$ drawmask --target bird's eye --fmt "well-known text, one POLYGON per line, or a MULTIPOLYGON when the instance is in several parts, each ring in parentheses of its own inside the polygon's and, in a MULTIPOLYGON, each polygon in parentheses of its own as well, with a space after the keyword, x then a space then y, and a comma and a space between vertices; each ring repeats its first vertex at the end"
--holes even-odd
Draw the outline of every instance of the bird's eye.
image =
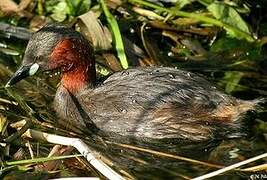
POLYGON ((38 56, 36 56, 34 60, 35 62, 39 60, 41 58, 38 56))
POLYGON ((41 60, 42 58, 42 56, 36 56, 35 58, 35 62, 37 62, 41 60))

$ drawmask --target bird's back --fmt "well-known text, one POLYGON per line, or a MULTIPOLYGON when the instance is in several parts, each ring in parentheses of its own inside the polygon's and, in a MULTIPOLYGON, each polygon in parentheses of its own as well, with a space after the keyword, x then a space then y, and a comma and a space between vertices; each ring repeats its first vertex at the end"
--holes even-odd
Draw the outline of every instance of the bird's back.
POLYGON ((217 90, 214 86, 203 78, 195 74, 171 68, 159 68, 152 67, 148 68, 131 69, 113 74, 97 87, 94 89, 85 89, 76 96, 77 103, 81 105, 79 109, 71 107, 63 107, 69 109, 68 113, 80 118, 80 121, 85 121, 85 124, 93 122, 101 131, 116 133, 123 136, 133 136, 139 138, 150 138, 154 139, 175 138, 199 141, 214 138, 217 134, 221 134, 219 130, 227 135, 229 131, 236 136, 242 134, 239 120, 242 114, 248 110, 253 108, 254 103, 238 100, 217 90))

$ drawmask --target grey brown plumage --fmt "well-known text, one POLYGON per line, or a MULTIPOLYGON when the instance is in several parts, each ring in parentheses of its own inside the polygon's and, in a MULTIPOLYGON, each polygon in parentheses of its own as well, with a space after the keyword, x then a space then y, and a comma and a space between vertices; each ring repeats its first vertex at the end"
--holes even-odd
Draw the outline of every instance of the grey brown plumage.
POLYGON ((202 77, 193 73, 173 68, 163 67, 151 67, 130 69, 115 73, 110 76, 103 82, 96 82, 95 73, 95 62, 92 47, 79 33, 71 29, 61 25, 48 25, 36 33, 30 41, 26 51, 22 66, 30 66, 34 63, 39 64, 41 70, 51 70, 57 68, 62 69, 62 79, 56 94, 54 104, 59 117, 66 126, 73 127, 80 129, 90 129, 95 133, 102 132, 141 139, 145 138, 150 139, 182 139, 194 141, 203 141, 217 138, 234 137, 239 137, 245 135, 243 128, 243 120, 247 111, 255 109, 258 101, 245 101, 237 99, 220 91, 214 86, 202 77))

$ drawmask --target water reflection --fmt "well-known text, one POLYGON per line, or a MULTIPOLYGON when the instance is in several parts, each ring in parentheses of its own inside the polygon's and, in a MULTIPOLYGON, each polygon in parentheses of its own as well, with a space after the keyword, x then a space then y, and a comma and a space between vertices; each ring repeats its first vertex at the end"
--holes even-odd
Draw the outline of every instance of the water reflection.
MULTIPOLYGON (((164 141, 138 140, 132 138, 115 136, 97 137, 96 136, 84 138, 84 134, 80 135, 88 144, 101 154, 112 162, 113 168, 117 169, 124 174, 128 174, 128 176, 140 179, 188 179, 216 170, 221 166, 226 166, 244 160, 248 158, 265 152, 267 148, 266 141, 266 137, 264 137, 264 132, 267 129, 260 127, 266 124, 266 105, 259 114, 256 114, 256 121, 252 122, 251 128, 254 132, 250 138, 238 139, 231 139, 227 140, 196 143, 183 142, 175 140, 164 141), (191 161, 185 158, 193 159, 191 161), (206 162, 211 164, 203 164, 206 162)), ((28 79, 21 82, 12 89, 41 117, 39 121, 56 122, 58 121, 53 112, 52 103, 58 77, 47 78, 45 77, 34 79, 28 79)), ((3 104, 4 109, 0 112, 11 121, 14 122, 28 116, 26 112, 19 106, 12 104, 3 104)), ((0 90, 0 97, 11 100, 6 91, 3 87, 7 80, 12 73, 5 65, 0 64, 0 82, 2 86, 0 90)), ((219 178, 223 179, 234 178, 234 179, 249 178, 251 174, 250 172, 243 172, 237 171, 225 174, 219 178)), ((257 163, 252 164, 256 165, 257 163)))

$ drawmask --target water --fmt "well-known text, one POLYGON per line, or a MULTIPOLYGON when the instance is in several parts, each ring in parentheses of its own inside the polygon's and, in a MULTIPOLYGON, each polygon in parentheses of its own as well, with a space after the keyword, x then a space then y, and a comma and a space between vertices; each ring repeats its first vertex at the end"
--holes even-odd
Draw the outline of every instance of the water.
MULTIPOLYGON (((200 143, 176 142, 172 141, 166 142, 139 141, 122 137, 110 137, 98 142, 88 140, 88 144, 114 163, 114 168, 118 170, 122 170, 126 172, 132 177, 143 179, 189 179, 219 169, 207 164, 202 164, 205 162, 215 165, 226 166, 260 154, 266 151, 267 147, 265 138, 257 128, 259 128, 259 124, 266 120, 265 112, 257 114, 257 119, 253 124, 254 134, 251 138, 237 139, 232 139, 221 141, 200 143), (189 158, 201 162, 193 162, 183 159, 179 157, 189 158), (128 147, 112 143, 117 142, 129 145, 128 147)), ((53 113, 52 106, 53 95, 55 92, 55 80, 47 79, 38 79, 39 84, 35 82, 38 80, 29 78, 21 82, 12 88, 24 101, 42 117, 41 121, 54 122, 58 121, 53 113), (49 89, 39 85, 44 83, 49 89)), ((2 112, 10 121, 15 122, 23 117, 28 116, 24 109, 18 106, 3 104, 11 110, 2 112)), ((218 178, 233 178, 235 179, 248 178, 254 173, 246 172, 234 171, 226 174, 218 178)), ((0 72, 8 74, 1 81, 2 86, 6 83, 11 72, 5 67, 1 67, 0 72)), ((8 97, 6 92, 3 88, 0 92, 2 98, 13 100, 12 98, 8 97)), ((12 151, 16 151, 16 147, 12 147, 12 151)), ((254 166, 260 162, 246 167, 254 166)))
MULTIPOLYGON (((194 143, 174 141, 160 142, 139 140, 123 137, 110 137, 99 140, 91 138, 86 138, 84 134, 79 136, 87 141, 88 145, 107 158, 114 164, 114 169, 122 171, 124 175, 129 174, 130 177, 135 177, 141 179, 188 179, 199 176, 218 169, 218 167, 213 166, 226 166, 266 152, 267 146, 267 111, 267 107, 265 104, 259 113, 253 115, 255 120, 251 123, 250 128, 253 132, 251 137, 238 139, 230 139, 212 142, 194 143)), ((26 103, 25 107, 19 105, 7 103, 0 100, 1 114, 11 123, 30 117, 36 121, 51 123, 57 128, 61 128, 56 123, 58 120, 52 107, 52 103, 57 86, 58 78, 58 72, 50 77, 45 75, 27 79, 18 83, 12 89, 19 98, 21 102, 26 103), (32 112, 36 112, 33 117, 32 112)), ((235 96, 244 99, 253 99, 267 96, 266 75, 248 72, 238 85, 238 90, 231 93, 235 96)), ((8 79, 18 66, 20 58, 0 55, 0 81, 1 85, 0 94, 0 98, 13 101, 15 100, 9 96, 4 86, 8 79)), ((211 80, 218 82, 218 86, 224 88, 226 83, 232 83, 231 80, 226 81, 223 76, 226 71, 216 71, 212 72, 203 68, 203 73, 211 80)), ((260 172, 256 174, 250 172, 232 171, 216 178, 225 179, 248 179, 253 175, 257 176, 260 172)), ((39 153, 41 157, 45 157, 49 152, 51 145, 45 143, 39 153)), ((48 131, 57 134, 58 130, 51 128, 36 126, 31 127, 41 131, 48 131)), ((20 146, 11 144, 10 149, 10 157, 19 150, 20 146)), ((266 160, 261 160, 244 167, 250 167, 266 163, 266 160)), ((8 126, 8 136, 16 131, 8 126)), ((38 148, 33 146, 35 156, 38 148)), ((128 113, 125 109, 121 109, 121 113, 128 113)), ((238 53, 232 52, 232 56, 238 56, 238 53)), ((248 52, 244 55, 249 56, 252 54, 248 52)), ((121 74, 127 76, 128 71, 121 74)), ((132 99, 132 103, 137 103, 135 99, 132 99)), ((70 137, 70 133, 62 134, 70 137)), ((175 78, 171 73, 169 78, 175 78)), ((197 70, 201 69, 197 63, 197 70)), ((1 136, 2 140, 7 134, 1 136)), ((189 72, 187 76, 193 76, 189 72)), ((23 149, 28 152, 28 148, 23 149)), ((256 61, 250 61, 251 64, 256 61)), ((193 70, 194 66, 190 65, 193 70)), ((82 170, 87 171, 87 169, 82 170)))

